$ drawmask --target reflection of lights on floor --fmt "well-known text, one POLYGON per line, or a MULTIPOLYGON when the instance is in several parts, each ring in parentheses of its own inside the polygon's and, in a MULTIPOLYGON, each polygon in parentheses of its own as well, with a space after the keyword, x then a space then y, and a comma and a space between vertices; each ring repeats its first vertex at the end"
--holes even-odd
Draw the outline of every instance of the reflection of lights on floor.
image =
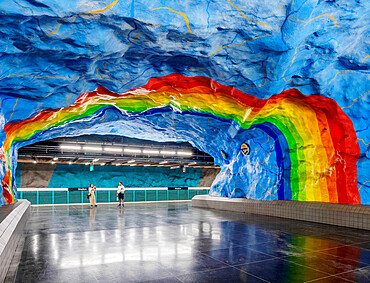
POLYGON ((32 250, 35 258, 36 260, 38 257, 38 253, 39 239, 39 235, 34 235, 32 240, 33 240, 32 250))
POLYGON ((104 244, 106 241, 105 236, 105 232, 106 231, 102 230, 100 232, 101 239, 104 244))
POLYGON ((68 233, 68 244, 70 248, 72 247, 73 243, 73 236, 74 238, 73 233, 68 233))

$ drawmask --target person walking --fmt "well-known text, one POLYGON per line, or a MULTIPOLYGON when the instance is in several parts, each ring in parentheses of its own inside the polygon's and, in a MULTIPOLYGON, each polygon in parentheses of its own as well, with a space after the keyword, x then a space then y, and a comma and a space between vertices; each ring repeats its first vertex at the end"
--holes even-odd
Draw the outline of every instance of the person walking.
POLYGON ((97 187, 93 186, 93 184, 90 184, 89 191, 90 198, 89 196, 90 204, 90 206, 91 208, 95 206, 96 208, 97 206, 95 198, 95 194, 96 188, 97 187))
POLYGON ((122 182, 119 182, 118 191, 117 189, 117 194, 119 202, 118 206, 120 206, 124 207, 124 196, 125 188, 122 184, 122 182))

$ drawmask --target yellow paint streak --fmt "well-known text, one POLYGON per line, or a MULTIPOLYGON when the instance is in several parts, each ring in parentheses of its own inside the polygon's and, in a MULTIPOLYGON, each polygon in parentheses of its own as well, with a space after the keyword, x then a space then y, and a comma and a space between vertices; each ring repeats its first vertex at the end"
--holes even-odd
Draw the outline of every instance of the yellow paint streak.
POLYGON ((268 138, 266 142, 261 145, 263 145, 269 142, 269 135, 268 138))
POLYGON ((263 189, 269 194, 277 199, 277 197, 273 194, 271 193, 267 190, 261 185, 259 183, 259 187, 260 185, 262 189, 263 189))
POLYGON ((15 104, 13 108, 13 110, 10 117, 8 121, 10 121, 15 111, 15 109, 19 99, 19 95, 16 100, 15 104))
POLYGON ((105 63, 104 68, 97 68, 96 71, 97 76, 98 76, 102 79, 109 80, 109 79, 102 77, 99 73, 99 69, 104 69, 102 70, 106 69, 107 65, 107 63, 108 63, 110 59, 107 59, 109 60, 105 63))
POLYGON ((365 57, 362 61, 361 66, 363 64, 366 58, 370 58, 370 55, 369 55, 365 56, 365 57))
MULTIPOLYGON (((104 3, 107 7, 109 5, 103 1, 100 2, 104 3)), ((114 10, 110 11, 115 15, 118 16, 112 11, 114 10)))
POLYGON ((349 69, 345 71, 341 71, 337 72, 333 79, 332 78, 329 83, 330 85, 332 81, 336 79, 337 75, 342 73, 346 73, 350 70, 349 69))
POLYGON ((267 161, 268 158, 266 158, 262 163, 258 164, 258 166, 262 165, 263 164, 267 161))
MULTIPOLYGON (((106 69, 107 65, 110 60, 110 57, 105 64, 104 67, 105 68, 97 68, 96 71, 97 77, 98 75, 101 79, 110 80, 110 79, 103 77, 99 74, 99 70, 104 69, 102 70, 106 69)), ((127 47, 125 51, 119 52, 121 53, 125 53, 132 44, 137 40, 138 40, 138 36, 143 33, 138 33, 135 38, 127 47)), ((108 54, 108 56, 112 55, 112 53, 110 54, 108 54)), ((92 62, 94 63, 97 59, 96 59, 92 62)))
POLYGON ((262 22, 255 22, 248 18, 243 12, 242 10, 237 7, 229 0, 228 1, 228 3, 231 5, 241 13, 243 17, 250 21, 251 22, 256 24, 260 24, 270 28, 274 29, 276 29, 262 22))
POLYGON ((366 145, 369 145, 370 143, 370 142, 366 144, 364 140, 359 138, 357 139, 361 141, 366 145))
POLYGON ((329 14, 324 14, 320 15, 307 21, 297 19, 291 16, 290 17, 294 20, 301 22, 306 23, 306 24, 312 21, 322 17, 328 17, 334 22, 336 27, 340 28, 344 28, 340 26, 339 26, 337 22, 334 17, 329 14))
POLYGON ((193 35, 191 30, 189 21, 185 13, 173 10, 172 8, 166 7, 157 7, 159 8, 155 8, 150 11, 152 11, 160 9, 167 9, 171 11, 172 12, 179 14, 185 19, 188 30, 192 37, 191 38, 189 41, 193 39, 193 35))
MULTIPOLYGON (((324 17, 326 16, 330 18, 330 20, 334 22, 336 27, 340 28, 344 28, 340 26, 339 26, 337 21, 334 17, 329 14, 323 14, 321 15, 320 15, 307 21, 297 19, 292 16, 288 16, 291 18, 296 21, 302 22, 307 24, 308 23, 319 18, 324 17)), ((282 10, 286 11, 286 9, 281 7, 274 4, 272 4, 278 8, 282 9, 282 10)))
MULTIPOLYGON (((341 71, 337 72, 333 79, 329 82, 329 84, 336 78, 338 74, 343 73, 347 73, 347 72, 351 70, 349 69, 345 70, 347 71, 341 71)), ((370 57, 370 55, 366 55, 368 56, 365 56, 360 65, 360 66, 363 65, 363 64, 365 60, 365 59, 370 57)))
POLYGON ((246 89, 244 90, 254 88, 259 88, 265 86, 265 85, 267 81, 267 72, 265 68, 258 64, 260 66, 264 69, 265 73, 265 77, 264 82, 262 85, 251 87, 244 87, 240 90, 246 89))
MULTIPOLYGON (((251 152, 255 152, 256 153, 260 151, 262 147, 262 145, 263 145, 269 142, 269 135, 268 138, 266 142, 262 144, 260 148, 259 149, 255 151, 251 151, 251 152)), ((262 163, 261 162, 261 164, 262 164, 262 163)))
MULTIPOLYGON (((136 35, 136 36, 134 40, 128 45, 125 52, 126 52, 131 45, 136 41, 138 40, 138 36, 143 33, 139 33, 137 34, 136 35)), ((123 53, 122 51, 121 53, 123 53)))
POLYGON ((103 123, 106 121, 107 117, 107 113, 105 113, 105 117, 103 121, 103 123))
POLYGON ((294 55, 290 65, 289 66, 284 72, 282 76, 282 77, 285 82, 290 81, 294 83, 295 84, 296 84, 293 80, 289 79, 290 80, 286 80, 285 75, 286 72, 293 64, 294 63, 297 52, 298 47, 296 47, 294 55))
MULTIPOLYGON (((94 14, 102 13, 108 10, 118 3, 118 0, 116 0, 113 2, 105 8, 100 10, 95 10, 88 12, 82 13, 75 15, 75 16, 71 22, 67 22, 69 23, 73 23, 77 18, 78 17, 83 15, 94 14)), ((59 30, 62 24, 67 23, 66 21, 61 21, 63 22, 60 22, 56 30, 53 32, 46 34, 45 36, 48 36, 56 34, 59 30)), ((44 35, 40 35, 33 38, 31 38, 31 40, 38 37, 44 36, 44 35)))
POLYGON ((358 97, 354 99, 353 100, 352 104, 349 106, 342 107, 341 109, 349 108, 352 107, 356 100, 360 98, 370 92, 370 90, 364 93, 358 97))
POLYGON ((169 120, 169 121, 173 123, 173 130, 172 130, 174 135, 176 135, 177 133, 178 137, 182 137, 181 136, 179 133, 175 132, 175 126, 176 128, 175 123, 175 121, 170 119, 167 117, 163 115, 161 116, 163 117, 169 120))
POLYGON ((90 49, 90 44, 88 44, 88 50, 91 56, 93 55, 90 49))
POLYGON ((254 40, 265 37, 271 34, 271 32, 268 33, 264 35, 249 39, 248 39, 244 41, 240 44, 224 46, 219 48, 214 52, 210 54, 205 56, 200 56, 203 57, 208 57, 212 56, 217 53, 221 50, 226 48, 230 48, 237 47, 244 45, 246 42, 254 40))
POLYGON ((367 181, 363 183, 358 190, 360 190, 362 187, 364 185, 369 182, 370 182, 370 181, 367 181))
POLYGON ((12 76, 23 77, 34 77, 36 79, 46 78, 55 79, 67 79, 72 81, 78 79, 79 77, 74 78, 64 77, 60 77, 44 76, 37 76, 30 74, 32 75, 22 75, 14 74, 10 74, 6 76, 2 79, 12 76))
POLYGON ((184 70, 200 70, 205 69, 207 68, 187 68, 184 70))
POLYGON ((70 98, 71 93, 67 96, 66 103, 69 107, 70 105, 68 102, 69 96, 70 98))

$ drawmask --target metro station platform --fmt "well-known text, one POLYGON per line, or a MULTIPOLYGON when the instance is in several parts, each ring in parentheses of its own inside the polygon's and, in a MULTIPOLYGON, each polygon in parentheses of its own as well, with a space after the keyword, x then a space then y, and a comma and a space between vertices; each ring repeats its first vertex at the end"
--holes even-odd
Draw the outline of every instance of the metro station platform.
POLYGON ((104 204, 92 209, 87 205, 32 207, 32 213, 25 229, 26 236, 15 281, 20 282, 190 282, 370 282, 370 232, 366 231, 294 220, 240 213, 192 208, 191 203, 160 202, 162 203, 128 203, 123 209, 111 204, 104 204))

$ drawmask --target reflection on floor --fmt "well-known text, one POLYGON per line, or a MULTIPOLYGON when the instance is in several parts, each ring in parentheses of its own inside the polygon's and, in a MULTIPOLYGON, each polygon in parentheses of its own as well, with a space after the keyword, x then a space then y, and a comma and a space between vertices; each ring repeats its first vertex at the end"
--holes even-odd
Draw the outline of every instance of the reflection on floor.
POLYGON ((27 234, 16 281, 21 282, 141 282, 149 281, 166 282, 348 282, 370 282, 370 232, 284 219, 191 208, 190 203, 159 203, 157 204, 127 204, 123 209, 110 205, 100 205, 97 209, 84 206, 33 207, 31 219, 27 223, 26 230, 27 234))

